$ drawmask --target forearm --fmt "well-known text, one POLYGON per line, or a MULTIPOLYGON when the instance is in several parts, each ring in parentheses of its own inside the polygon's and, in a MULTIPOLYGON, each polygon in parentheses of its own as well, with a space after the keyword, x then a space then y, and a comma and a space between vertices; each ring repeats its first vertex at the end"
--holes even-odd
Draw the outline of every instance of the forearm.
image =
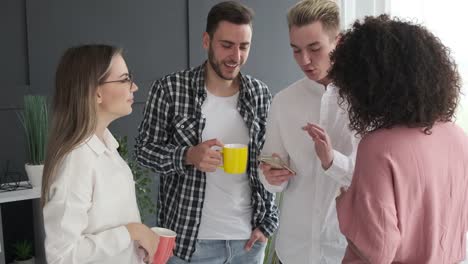
POLYGON ((140 165, 154 170, 165 175, 172 174, 179 172, 183 172, 185 166, 184 162, 186 153, 188 146, 174 144, 171 124, 173 123, 173 117, 171 107, 173 104, 172 98, 164 90, 168 88, 167 84, 161 81, 158 81, 154 83, 145 107, 143 120, 139 127, 139 133, 136 139, 135 154, 140 165))
MULTIPOLYGON (((132 241, 128 232, 124 225, 93 234, 85 234, 74 238, 59 234, 56 236, 50 233, 46 234, 45 247, 47 258, 47 262, 51 264, 76 264, 102 261, 118 254, 127 249, 132 245, 132 241)), ((63 234, 69 234, 69 232, 63 231, 63 234)))
POLYGON ((354 154, 347 156, 333 149, 334 155, 333 161, 330 167, 326 170, 324 170, 325 174, 341 184, 341 185, 348 186, 352 183, 351 182, 354 170, 355 156, 354 154))
MULTIPOLYGON (((258 227, 266 237, 270 236, 277 230, 279 223, 279 219, 278 208, 275 203, 276 195, 265 190, 260 190, 261 193, 263 193, 262 197, 263 201, 265 213, 263 219, 254 227, 258 227)), ((263 186, 259 187, 263 189, 263 186)))
POLYGON ((266 217, 264 220, 258 227, 266 237, 269 237, 273 235, 276 231, 278 227, 278 222, 277 217, 275 218, 266 217))
POLYGON ((137 160, 139 164, 145 167, 150 168, 158 172, 166 175, 170 174, 179 173, 183 173, 185 169, 186 164, 185 163, 186 153, 190 146, 175 146, 171 144, 149 143, 144 142, 137 144, 136 153, 137 160))
POLYGON ((285 190, 288 184, 288 181, 286 181, 280 185, 273 185, 268 182, 262 170, 260 169, 261 168, 257 169, 260 181, 265 189, 269 192, 272 193, 276 193, 281 192, 285 190))

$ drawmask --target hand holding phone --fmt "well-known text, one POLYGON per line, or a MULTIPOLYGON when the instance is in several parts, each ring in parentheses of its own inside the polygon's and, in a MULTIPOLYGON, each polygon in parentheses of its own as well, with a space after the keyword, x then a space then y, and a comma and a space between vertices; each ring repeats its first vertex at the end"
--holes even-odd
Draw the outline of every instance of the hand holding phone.
POLYGON ((271 166, 272 169, 285 169, 292 173, 292 174, 296 174, 296 172, 289 167, 286 162, 284 162, 281 158, 277 156, 262 155, 257 159, 262 162, 271 166))

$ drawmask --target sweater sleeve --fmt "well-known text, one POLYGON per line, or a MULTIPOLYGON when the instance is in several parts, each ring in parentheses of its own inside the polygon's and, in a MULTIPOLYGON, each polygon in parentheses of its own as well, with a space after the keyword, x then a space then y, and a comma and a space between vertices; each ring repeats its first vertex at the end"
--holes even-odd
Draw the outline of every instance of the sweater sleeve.
MULTIPOLYGON (((391 263, 400 244, 401 236, 398 226, 397 211, 395 204, 395 199, 392 174, 392 161, 390 155, 380 151, 375 151, 376 145, 362 141, 359 147, 357 155, 356 166, 353 179, 350 188, 337 200, 337 212, 341 232, 353 243, 358 252, 354 252, 354 257, 358 260, 360 255, 367 262, 380 264, 391 263)), ((348 247, 347 253, 352 253, 349 246, 348 247)))

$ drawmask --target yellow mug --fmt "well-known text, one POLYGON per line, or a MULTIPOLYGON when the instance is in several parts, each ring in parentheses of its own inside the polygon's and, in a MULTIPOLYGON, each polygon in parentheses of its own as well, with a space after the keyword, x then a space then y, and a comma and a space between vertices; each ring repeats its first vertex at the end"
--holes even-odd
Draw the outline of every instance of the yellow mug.
POLYGON ((219 167, 223 169, 225 173, 232 174, 241 174, 246 172, 248 159, 248 146, 244 144, 225 144, 221 151, 223 158, 223 166, 219 167))

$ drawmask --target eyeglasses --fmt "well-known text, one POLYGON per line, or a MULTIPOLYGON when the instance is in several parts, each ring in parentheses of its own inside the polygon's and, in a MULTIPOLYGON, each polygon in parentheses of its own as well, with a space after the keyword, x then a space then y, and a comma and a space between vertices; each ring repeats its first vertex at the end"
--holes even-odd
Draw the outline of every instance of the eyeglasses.
POLYGON ((131 90, 133 86, 134 82, 133 80, 133 76, 130 72, 126 77, 126 78, 119 80, 110 81, 100 82, 101 84, 112 83, 119 83, 124 84, 129 83, 130 85, 129 89, 131 90))

